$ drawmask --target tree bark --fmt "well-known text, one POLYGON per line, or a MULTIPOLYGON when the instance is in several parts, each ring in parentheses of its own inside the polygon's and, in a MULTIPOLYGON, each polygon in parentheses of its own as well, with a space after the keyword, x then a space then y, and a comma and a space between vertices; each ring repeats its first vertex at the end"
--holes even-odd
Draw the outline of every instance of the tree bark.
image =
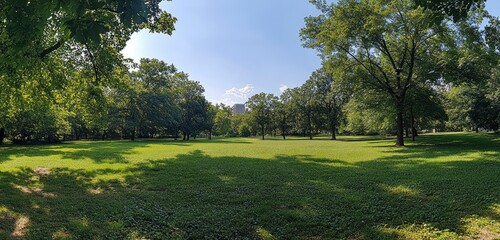
POLYGON ((262 136, 262 140, 266 139, 265 138, 264 134, 265 136, 265 129, 264 125, 261 126, 262 136))
POLYGON ((331 140, 336 140, 336 128, 335 124, 332 124, 331 136, 331 140))
POLYGON ((212 129, 210 129, 209 132, 209 137, 208 135, 209 140, 212 140, 212 129))
MULTIPOLYGON (((336 140, 336 132, 337 130, 336 125, 337 119, 335 114, 334 116, 332 116, 331 123, 331 140, 336 140)), ((334 114, 336 113, 332 113, 334 114)))
POLYGON ((5 138, 5 128, 0 128, 0 144, 2 144, 5 138))
POLYGON ((415 126, 415 118, 413 113, 413 109, 411 106, 410 112, 411 116, 410 117, 411 128, 412 134, 412 141, 415 141, 415 137, 417 136, 417 132, 415 126))
POLYGON ((311 121, 312 123, 311 114, 312 113, 308 113, 308 123, 309 127, 308 125, 309 131, 309 139, 312 140, 313 138, 313 133, 312 126, 311 121))
POLYGON ((404 146, 404 127, 403 123, 404 113, 404 104, 400 102, 397 105, 397 116, 396 120, 397 124, 397 135, 396 146, 404 146))

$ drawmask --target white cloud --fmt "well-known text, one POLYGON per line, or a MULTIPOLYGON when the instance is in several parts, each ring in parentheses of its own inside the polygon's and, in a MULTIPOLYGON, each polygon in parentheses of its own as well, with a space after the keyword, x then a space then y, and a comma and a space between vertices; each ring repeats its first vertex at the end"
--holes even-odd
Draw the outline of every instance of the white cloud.
POLYGON ((282 93, 288 89, 290 87, 286 86, 288 85, 280 84, 279 91, 280 89, 280 93, 282 93))
POLYGON ((231 96, 236 97, 242 99, 246 99, 254 92, 254 88, 252 85, 248 84, 242 88, 236 88, 234 87, 225 91, 225 94, 231 96))
POLYGON ((226 90, 224 94, 218 99, 210 99, 209 101, 214 104, 221 103, 226 104, 224 105, 232 106, 235 104, 244 104, 248 99, 254 92, 254 87, 250 84, 248 84, 241 88, 234 87, 226 90))
POLYGON ((221 103, 228 106, 233 106, 235 104, 240 103, 233 100, 235 99, 229 98, 223 98, 221 99, 217 99, 219 100, 213 99, 212 99, 207 100, 213 104, 221 104, 221 103))

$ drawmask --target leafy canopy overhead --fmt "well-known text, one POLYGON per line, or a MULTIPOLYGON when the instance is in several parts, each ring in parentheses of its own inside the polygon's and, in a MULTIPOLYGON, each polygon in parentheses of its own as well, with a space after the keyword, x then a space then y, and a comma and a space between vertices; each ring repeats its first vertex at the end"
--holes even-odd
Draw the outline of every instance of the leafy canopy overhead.
POLYGON ((160 9, 159 4, 161 0, 99 0, 95 1, 83 0, 0 0, 0 55, 3 60, 1 66, 0 74, 30 65, 34 61, 43 59, 66 44, 74 46, 89 45, 102 48, 109 46, 121 50, 133 32, 143 29, 149 29, 153 32, 172 34, 176 20, 172 15, 160 9))
MULTIPOLYGON (((470 10, 476 10, 482 7, 485 1, 486 0, 414 0, 418 5, 428 9, 430 9, 442 16, 448 16, 453 17, 453 21, 458 21, 466 18, 470 10)), ((442 19, 441 17, 437 19, 442 19)))

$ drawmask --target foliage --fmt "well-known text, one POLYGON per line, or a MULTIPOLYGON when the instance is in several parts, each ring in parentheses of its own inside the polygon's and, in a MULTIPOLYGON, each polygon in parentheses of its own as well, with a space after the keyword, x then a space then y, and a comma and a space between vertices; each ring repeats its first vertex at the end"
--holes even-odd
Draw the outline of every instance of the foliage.
POLYGON ((387 94, 392 100, 392 104, 396 112, 397 138, 396 144, 400 146, 404 145, 403 132, 403 122, 407 92, 415 83, 415 68, 417 64, 417 59, 421 59, 430 54, 426 50, 426 45, 438 35, 446 32, 444 24, 432 25, 427 21, 431 16, 430 12, 414 6, 413 2, 408 0, 402 1, 398 0, 388 1, 364 1, 344 0, 333 4, 329 7, 325 6, 322 15, 306 18, 306 25, 301 32, 301 37, 306 47, 317 49, 320 54, 332 59, 349 59, 349 62, 354 63, 360 75, 359 78, 365 81, 366 86, 387 94))
POLYGON ((414 0, 419 5, 432 10, 436 13, 436 21, 441 21, 444 17, 448 16, 452 17, 454 21, 459 21, 467 18, 469 12, 477 10, 481 8, 486 0, 414 0))
MULTIPOLYGON (((0 56, 3 60, 0 66, 0 75, 14 76, 25 69, 31 68, 35 69, 47 59, 51 58, 54 52, 63 49, 62 51, 72 51, 76 48, 82 48, 86 50, 86 61, 91 63, 97 68, 95 60, 101 56, 112 56, 108 53, 117 53, 124 48, 126 42, 134 32, 146 28, 153 32, 172 34, 176 19, 168 13, 160 9, 158 0, 150 1, 115 0, 89 1, 72 0, 68 1, 55 0, 45 1, 18 1, 2 0, 0 14, 0 56)), ((80 56, 72 54, 73 58, 80 56)))
POLYGON ((214 133, 215 135, 224 136, 230 136, 231 134, 231 125, 232 111, 230 107, 223 104, 218 104, 215 106, 216 114, 215 112, 214 123, 214 133))
POLYGON ((266 133, 270 130, 270 126, 272 123, 272 112, 277 104, 278 98, 272 94, 260 93, 250 97, 247 102, 246 105, 250 112, 252 120, 255 124, 259 126, 260 133, 263 140, 266 133))

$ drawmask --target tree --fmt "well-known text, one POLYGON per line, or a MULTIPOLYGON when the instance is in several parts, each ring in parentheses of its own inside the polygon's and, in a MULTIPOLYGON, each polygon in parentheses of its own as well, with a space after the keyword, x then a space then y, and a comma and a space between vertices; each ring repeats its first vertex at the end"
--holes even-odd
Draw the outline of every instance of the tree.
POLYGON ((302 132, 304 135, 308 135, 311 141, 315 132, 314 128, 319 126, 314 123, 319 124, 324 121, 320 118, 317 110, 319 106, 317 99, 317 89, 314 82, 311 78, 298 88, 292 89, 293 93, 292 98, 293 104, 296 108, 296 126, 297 130, 302 132))
POLYGON ((415 0, 416 4, 425 8, 430 9, 435 12, 437 21, 441 21, 445 16, 451 16, 455 22, 465 19, 470 11, 480 9, 483 5, 486 0, 415 0))
POLYGON ((267 129, 271 123, 272 119, 272 112, 278 100, 278 98, 272 94, 260 93, 254 95, 250 97, 246 104, 248 109, 249 109, 253 120, 260 128, 262 136, 262 140, 264 140, 267 129))
POLYGON ((248 112, 248 111, 243 114, 237 114, 231 117, 231 130, 233 135, 237 135, 243 137, 248 137, 252 135, 256 135, 259 127, 254 122, 250 112, 248 112))
POLYGON ((290 89, 285 89, 287 90, 283 91, 279 98, 279 101, 277 101, 274 111, 276 112, 273 116, 276 118, 272 121, 276 122, 279 129, 283 138, 283 140, 285 140, 290 126, 291 116, 295 113, 293 112, 292 99, 292 90, 290 89))
POLYGON ((356 83, 356 88, 349 101, 343 108, 343 113, 347 121, 346 125, 344 130, 349 133, 357 135, 388 134, 394 134, 396 129, 393 123, 396 119, 395 112, 395 107, 392 103, 392 99, 386 94, 381 93, 380 91, 364 87, 356 83))
POLYGON ((216 111, 214 119, 214 132, 216 135, 229 136, 231 133, 231 124, 232 112, 230 107, 223 104, 217 104, 215 107, 216 111))
POLYGON ((482 128, 496 131, 500 124, 498 116, 500 113, 498 106, 498 98, 494 97, 498 95, 498 77, 497 73, 499 68, 500 55, 496 33, 500 32, 499 21, 497 17, 485 16, 489 19, 489 23, 482 31, 481 26, 485 13, 478 13, 459 23, 455 31, 455 37, 456 41, 453 47, 442 61, 444 62, 445 70, 443 75, 445 80, 453 86, 451 90, 446 96, 450 121, 447 127, 457 130, 461 128, 475 129, 482 128))
POLYGON ((133 33, 146 28, 153 32, 172 34, 176 19, 166 12, 160 9, 158 0, 152 1, 118 0, 84 1, 75 0, 63 1, 58 0, 38 1, 23 0, 19 1, 1 0, 0 19, 0 58, 4 60, 0 64, 0 76, 17 74, 21 70, 32 67, 37 68, 56 51, 62 48, 68 50, 72 48, 86 48, 88 58, 93 59, 92 48, 98 48, 102 51, 115 49, 119 52, 133 33))
POLYGON ((176 76, 178 79, 175 83, 174 87, 177 101, 181 110, 181 119, 179 129, 182 132, 184 140, 190 140, 190 135, 206 129, 206 121, 209 116, 208 111, 208 102, 203 95, 204 89, 199 82, 193 81, 188 79, 188 75, 184 73, 181 73, 176 76))
MULTIPOLYGON (((342 112, 342 108, 348 101, 351 94, 351 84, 341 77, 346 79, 349 74, 339 70, 339 62, 335 62, 331 60, 323 62, 323 67, 315 71, 311 76, 311 80, 316 86, 316 92, 314 95, 318 104, 319 104, 318 109, 320 111, 319 115, 324 115, 326 120, 324 125, 325 130, 330 132, 332 141, 336 139, 336 134, 341 116, 342 112), (335 79, 334 75, 336 75, 340 78, 335 79)), ((345 69, 345 66, 341 67, 345 69)))
POLYGON ((207 119, 205 125, 206 123, 206 129, 208 132, 208 137, 210 141, 212 138, 213 131, 215 124, 215 117, 218 111, 217 107, 207 102, 207 119))
MULTIPOLYGON (((55 79, 59 78, 64 80, 73 79, 71 71, 85 72, 85 75, 92 75, 89 89, 99 90, 90 95, 105 93, 101 87, 116 83, 111 75, 114 69, 122 67, 124 60, 121 51, 132 34, 142 29, 148 29, 153 32, 172 34, 176 20, 172 15, 160 9, 158 0, 151 1, 119 0, 86 1, 74 0, 63 1, 59 0, 36 1, 20 0, 22 1, 0 0, 0 57, 0 85, 6 89, 14 89, 22 87, 21 80, 40 81, 37 76, 48 75, 55 79), (25 76, 30 75, 31 79, 25 76)), ((0 92, 0 102, 8 102, 12 91, 0 92)), ((62 90, 67 84, 55 84, 49 87, 55 90, 62 90)), ((5 121, 0 121, 0 141, 5 130, 5 121)), ((5 119, 6 113, 0 107, 0 119, 5 119)))
POLYGON ((444 124, 444 121, 448 119, 444 109, 441 93, 435 90, 435 89, 424 84, 419 84, 413 88, 408 93, 408 105, 405 116, 405 122, 407 137, 411 131, 412 140, 415 141, 415 137, 419 136, 417 128, 422 129, 435 129, 444 124))
POLYGON ((174 77, 177 71, 174 65, 170 65, 162 61, 155 59, 141 59, 138 70, 131 74, 132 78, 136 83, 136 90, 138 90, 140 107, 142 114, 140 130, 141 135, 152 137, 161 135, 173 130, 179 123, 180 119, 178 107, 174 100, 174 81, 177 81, 174 77))
POLYGON ((304 46, 316 49, 325 56, 333 58, 338 57, 347 57, 353 60, 362 73, 367 85, 379 90, 390 96, 396 111, 397 138, 396 146, 404 146, 403 122, 405 109, 405 103, 408 90, 412 87, 414 80, 414 72, 416 64, 418 58, 423 58, 426 53, 425 45, 441 31, 441 25, 430 25, 427 20, 431 17, 431 12, 415 6, 413 2, 408 0, 370 1, 341 0, 337 4, 333 4, 329 7, 316 3, 324 13, 316 17, 306 17, 306 26, 300 31, 304 46))

